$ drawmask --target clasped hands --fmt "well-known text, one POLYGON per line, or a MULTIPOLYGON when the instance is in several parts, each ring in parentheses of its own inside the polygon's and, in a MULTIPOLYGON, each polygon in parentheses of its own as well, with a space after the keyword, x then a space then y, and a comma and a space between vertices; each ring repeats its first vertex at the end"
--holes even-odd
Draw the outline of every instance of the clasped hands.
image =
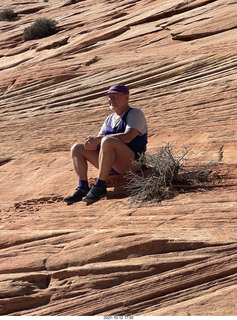
POLYGON ((97 148, 100 143, 102 137, 98 136, 90 135, 85 139, 85 141, 84 145, 86 150, 97 150, 97 148))

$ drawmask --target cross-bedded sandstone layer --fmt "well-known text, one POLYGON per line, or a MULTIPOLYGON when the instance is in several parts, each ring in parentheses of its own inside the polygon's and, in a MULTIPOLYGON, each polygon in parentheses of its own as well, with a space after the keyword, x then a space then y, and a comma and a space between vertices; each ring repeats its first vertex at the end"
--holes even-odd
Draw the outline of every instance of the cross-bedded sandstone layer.
MULTIPOLYGON (((237 289, 236 154, 237 136, 236 131, 237 39, 236 34, 237 0, 214 0, 90 1, 22 1, 5 0, 0 6, 0 10, 11 8, 19 15, 15 21, 0 21, 0 147, 0 202, 0 315, 223 315, 237 315, 236 297, 237 289), (149 128, 148 152, 152 152, 168 141, 181 153, 184 147, 191 148, 191 156, 204 160, 216 159, 218 150, 223 146, 221 169, 224 179, 204 189, 191 189, 171 199, 153 205, 131 206, 129 197, 123 197, 110 187, 108 198, 90 206, 80 203, 68 207, 61 201, 64 196, 72 192, 77 184, 69 154, 70 146, 77 141, 81 141, 89 134, 98 132, 105 117, 109 113, 105 92, 110 84, 124 82, 131 89, 131 106, 141 108, 147 117, 149 128), (54 19, 58 22, 56 34, 46 38, 24 42, 22 38, 24 29, 41 17, 54 19)), ((96 170, 90 167, 90 177, 96 177, 96 170)))

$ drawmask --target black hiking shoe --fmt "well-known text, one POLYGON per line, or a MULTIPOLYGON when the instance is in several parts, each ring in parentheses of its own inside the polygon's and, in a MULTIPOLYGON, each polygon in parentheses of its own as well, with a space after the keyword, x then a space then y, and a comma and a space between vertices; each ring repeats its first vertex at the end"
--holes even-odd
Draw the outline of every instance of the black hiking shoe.
POLYGON ((77 187, 75 191, 72 195, 73 196, 70 196, 66 197, 62 200, 68 204, 72 204, 76 202, 82 201, 82 198, 85 197, 88 192, 88 191, 85 190, 80 187, 77 187))
POLYGON ((102 198, 106 196, 107 195, 107 191, 106 188, 102 188, 98 186, 94 185, 90 190, 85 197, 82 198, 82 201, 86 202, 90 204, 91 204, 98 201, 102 198))

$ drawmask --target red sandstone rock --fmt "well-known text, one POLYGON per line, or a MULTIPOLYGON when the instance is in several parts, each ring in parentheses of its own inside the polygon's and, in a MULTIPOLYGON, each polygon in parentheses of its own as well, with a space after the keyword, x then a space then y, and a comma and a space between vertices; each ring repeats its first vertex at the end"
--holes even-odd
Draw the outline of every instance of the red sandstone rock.
MULTIPOLYGON (((6 0, 0 4, 0 10, 11 8, 18 13, 19 20, 8 22, 0 20, 0 118, 1 149, 0 162, 0 315, 144 315, 149 316, 166 315, 236 315, 237 270, 236 175, 236 84, 237 41, 236 34, 236 1, 174 0, 132 1, 77 1, 73 4, 67 0, 43 2, 39 0, 32 2, 6 0), (156 204, 132 205, 121 189, 120 177, 110 181, 108 197, 88 207, 83 202, 67 207, 61 199, 73 191, 77 183, 69 155, 70 146, 77 141, 82 141, 90 133, 96 134, 109 111, 104 93, 111 84, 123 81, 131 90, 131 106, 141 108, 145 113, 149 127, 148 152, 153 152, 168 141, 180 152, 186 147, 191 148, 190 155, 202 160, 217 159, 219 149, 223 146, 223 158, 220 168, 224 179, 220 182, 216 181, 207 189, 188 190, 171 199, 156 204), (26 42, 22 40, 23 30, 41 16, 57 20, 58 33, 50 37, 26 42)), ((97 177, 97 170, 90 167, 89 174, 91 183, 97 177)))

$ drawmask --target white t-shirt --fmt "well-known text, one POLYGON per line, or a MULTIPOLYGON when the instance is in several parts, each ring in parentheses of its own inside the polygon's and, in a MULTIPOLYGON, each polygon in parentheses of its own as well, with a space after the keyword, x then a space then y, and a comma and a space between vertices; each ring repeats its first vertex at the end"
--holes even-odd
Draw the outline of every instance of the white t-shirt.
MULTIPOLYGON (((131 108, 127 115, 126 122, 126 127, 125 131, 128 128, 133 128, 137 129, 140 133, 140 135, 147 133, 147 125, 145 117, 143 113, 140 109, 135 108, 131 108)), ((112 116, 112 119, 111 124, 112 128, 117 127, 122 119, 127 110, 124 113, 119 116, 115 113, 109 115, 104 122, 100 130, 99 135, 103 135, 109 121, 112 116)))

